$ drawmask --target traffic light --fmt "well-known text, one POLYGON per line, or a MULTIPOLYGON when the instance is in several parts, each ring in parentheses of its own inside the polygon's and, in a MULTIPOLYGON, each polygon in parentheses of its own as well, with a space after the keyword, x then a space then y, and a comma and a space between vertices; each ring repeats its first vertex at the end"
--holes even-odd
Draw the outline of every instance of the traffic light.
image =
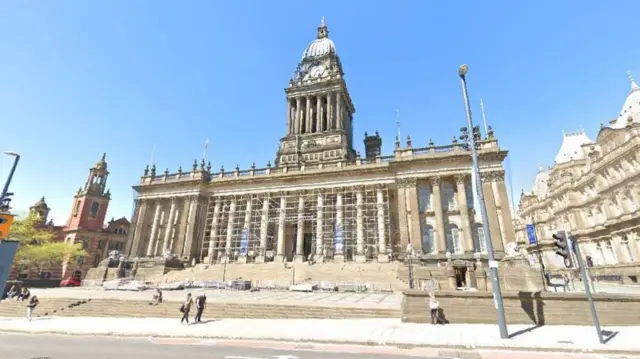
POLYGON ((8 212, 10 209, 11 196, 13 196, 13 193, 7 192, 3 198, 0 198, 0 212, 8 212))
POLYGON ((563 257, 565 266, 567 268, 573 268, 573 262, 571 254, 570 244, 567 235, 566 231, 559 231, 551 236, 555 241, 555 245, 558 249, 556 252, 557 255, 563 257))

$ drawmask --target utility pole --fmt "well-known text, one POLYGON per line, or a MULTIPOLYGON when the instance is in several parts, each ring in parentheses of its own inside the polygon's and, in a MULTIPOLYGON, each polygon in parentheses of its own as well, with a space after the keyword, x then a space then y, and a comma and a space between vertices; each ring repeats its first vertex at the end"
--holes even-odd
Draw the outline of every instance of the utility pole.
POLYGON ((531 219, 533 229, 533 233, 535 238, 538 257, 538 258, 540 265, 541 274, 543 282, 543 287, 546 292, 548 289, 546 277, 545 272, 546 274, 546 269, 543 262, 542 253, 537 232, 534 216, 532 214, 531 219))
POLYGON ((9 204, 7 200, 10 195, 8 191, 17 167, 18 163, 20 159, 20 155, 15 152, 5 151, 4 154, 14 157, 14 161, 10 172, 4 186, 1 194, 0 195, 0 208, 5 206, 9 208, 9 204))
POLYGON ((570 245, 576 257, 578 263, 579 269, 585 289, 585 293, 589 304, 593 323, 596 329, 599 341, 602 344, 606 344, 605 343, 594 302, 591 292, 585 267, 580 250, 578 241, 575 237, 571 236, 569 238, 570 245))
POLYGON ((469 67, 465 64, 459 68, 459 76, 461 80, 462 89, 466 113, 467 124, 469 133, 469 142, 472 155, 472 163, 476 181, 475 185, 478 198, 483 225, 484 238, 486 242, 487 253, 492 282, 493 298, 497 313, 497 319, 501 338, 505 340, 509 338, 506 322, 502 296, 498 274, 498 261, 495 260, 495 256, 490 234, 489 225, 479 168, 478 159, 471 112, 467 88, 466 77, 469 67))

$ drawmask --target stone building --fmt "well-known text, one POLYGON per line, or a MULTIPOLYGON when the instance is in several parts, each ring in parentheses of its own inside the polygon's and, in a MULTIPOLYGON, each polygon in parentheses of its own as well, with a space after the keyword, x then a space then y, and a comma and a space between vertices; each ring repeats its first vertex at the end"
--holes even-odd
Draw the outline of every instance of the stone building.
MULTIPOLYGON (((583 257, 589 257, 589 265, 593 265, 592 274, 609 278, 613 276, 618 280, 636 282, 639 274, 640 244, 640 213, 637 208, 640 197, 640 180, 637 175, 640 169, 640 88, 631 78, 631 88, 618 117, 610 121, 608 126, 602 124, 595 141, 590 140, 583 130, 573 133, 564 133, 562 145, 552 166, 546 170, 540 166, 532 191, 521 194, 518 217, 515 222, 518 242, 529 243, 525 225, 534 223, 541 247, 543 262, 550 271, 564 270, 563 259, 556 255, 551 235, 561 229, 567 230, 576 237, 581 244, 583 257)), ((538 254, 536 246, 529 246, 529 252, 538 254)))
MULTIPOLYGON (((471 154, 466 146, 455 139, 449 144, 437 147, 431 140, 426 147, 414 147, 409 136, 404 147, 396 137, 394 154, 381 154, 382 139, 378 132, 364 137, 364 157, 356 150, 353 129, 356 110, 346 84, 342 63, 323 20, 317 31, 317 38, 308 45, 285 91, 287 124, 274 161, 261 168, 253 164, 251 168, 213 171, 210 163, 194 161, 190 169, 157 173, 155 165, 145 170, 140 183, 133 188, 137 193, 136 206, 127 256, 140 262, 175 258, 183 264, 298 262, 312 261, 317 266, 327 262, 385 263, 404 259, 408 247, 412 247, 425 265, 436 268, 454 260, 465 272, 467 267, 486 259, 481 220, 474 207, 471 184, 471 154)), ((481 140, 479 155, 493 244, 499 258, 503 257, 506 244, 514 241, 514 231, 504 178, 503 162, 508 152, 500 149, 492 130, 481 140)))

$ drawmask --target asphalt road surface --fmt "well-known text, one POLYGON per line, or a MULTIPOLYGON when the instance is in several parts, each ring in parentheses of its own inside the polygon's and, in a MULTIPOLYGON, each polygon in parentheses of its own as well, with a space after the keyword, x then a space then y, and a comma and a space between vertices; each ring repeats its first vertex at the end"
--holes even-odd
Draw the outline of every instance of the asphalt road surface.
POLYGON ((99 358, 136 359, 173 359, 177 358, 200 359, 301 359, 406 359, 408 356, 396 356, 373 354, 357 354, 349 353, 341 354, 294 350, 282 350, 218 346, 210 345, 195 345, 155 344, 146 339, 115 338, 109 337, 79 337, 48 335, 28 335, 0 333, 0 358, 5 359, 76 359, 99 358))

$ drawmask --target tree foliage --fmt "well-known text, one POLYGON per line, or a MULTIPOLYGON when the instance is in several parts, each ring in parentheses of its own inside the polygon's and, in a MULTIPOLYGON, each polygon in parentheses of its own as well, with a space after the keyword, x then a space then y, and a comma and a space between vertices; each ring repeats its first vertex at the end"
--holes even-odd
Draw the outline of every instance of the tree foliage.
POLYGON ((8 238, 14 240, 18 240, 20 243, 14 260, 14 264, 24 265, 25 267, 38 273, 49 270, 54 267, 60 265, 66 259, 70 262, 76 262, 78 258, 86 255, 86 253, 82 248, 81 244, 75 244, 71 245, 64 242, 56 241, 56 234, 52 227, 44 226, 37 214, 30 213, 27 217, 15 220, 10 230, 8 238))

